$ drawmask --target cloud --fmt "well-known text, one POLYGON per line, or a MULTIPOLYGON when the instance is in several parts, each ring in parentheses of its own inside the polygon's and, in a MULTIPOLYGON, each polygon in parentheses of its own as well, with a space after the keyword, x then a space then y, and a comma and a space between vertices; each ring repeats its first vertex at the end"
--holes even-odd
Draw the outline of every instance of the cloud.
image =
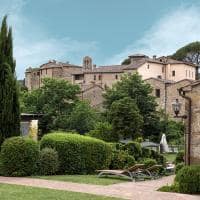
POLYGON ((147 31, 141 39, 135 42, 128 46, 122 51, 119 54, 115 55, 110 59, 105 62, 110 63, 119 63, 130 54, 141 53, 146 54, 150 56, 155 55, 161 56, 162 55, 168 55, 173 53, 179 48, 191 42, 195 41, 200 40, 200 25, 199 21, 200 17, 200 6, 198 5, 193 6, 193 5, 188 6, 184 5, 172 11, 167 13, 151 27, 151 29, 147 31))
MULTIPOLYGON (((78 41, 68 37, 59 38, 55 38, 47 34, 46 31, 34 24, 26 18, 23 14, 23 9, 27 2, 26 0, 0 0, 1 3, 0 12, 2 15, 8 14, 8 23, 12 26, 13 30, 14 40, 14 56, 16 59, 17 64, 16 68, 18 80, 24 77, 24 73, 26 68, 30 66, 37 67, 45 62, 53 59, 61 61, 67 61, 67 59, 75 63, 79 62, 84 55, 89 54, 94 56, 98 49, 98 44, 94 41, 78 41)), ((1 20, 3 16, 0 15, 1 20)))

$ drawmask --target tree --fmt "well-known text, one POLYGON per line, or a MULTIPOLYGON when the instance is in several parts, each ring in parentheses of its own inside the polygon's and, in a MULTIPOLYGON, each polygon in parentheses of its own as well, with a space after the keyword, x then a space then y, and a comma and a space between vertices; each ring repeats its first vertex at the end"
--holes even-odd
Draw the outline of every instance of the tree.
POLYGON ((198 75, 198 69, 200 66, 200 42, 198 41, 196 42, 195 42, 188 44, 185 46, 177 50, 175 54, 172 55, 172 58, 175 59, 182 61, 184 61, 192 63, 198 66, 196 71, 196 75, 198 75))
POLYGON ((81 101, 79 102, 77 102, 70 115, 68 120, 67 127, 68 129, 77 131, 77 132, 82 134, 86 133, 91 130, 94 129, 95 125, 97 121, 97 114, 93 108, 92 109, 88 102, 81 101))
POLYGON ((127 75, 123 76, 121 81, 116 83, 112 88, 107 89, 105 95, 104 94, 105 100, 104 105, 107 110, 110 110, 112 103, 125 97, 129 97, 134 100, 139 110, 139 112, 143 117, 144 122, 143 129, 142 133, 143 132, 144 136, 149 136, 147 135, 153 134, 158 135, 160 130, 158 129, 157 128, 157 123, 159 122, 159 118, 157 116, 156 106, 157 106, 155 99, 156 98, 151 95, 152 91, 152 87, 148 84, 143 81, 138 73, 135 73, 131 75, 127 75))
POLYGON ((118 142, 119 140, 119 138, 117 134, 113 132, 113 128, 111 124, 108 122, 98 122, 95 126, 95 128, 88 133, 86 134, 89 136, 97 138, 103 140, 107 142, 118 142))
POLYGON ((125 97, 121 99, 113 102, 110 108, 109 113, 111 124, 112 124, 114 133, 120 136, 125 137, 129 137, 136 138, 141 132, 141 131, 143 124, 143 118, 141 114, 140 116, 140 112, 134 100, 129 97, 125 97))
POLYGON ((63 127, 59 127, 60 123, 60 119, 65 119, 67 115, 68 116, 69 116, 73 109, 73 108, 78 100, 78 95, 80 91, 80 89, 78 85, 74 85, 65 80, 46 78, 47 79, 43 79, 43 85, 41 88, 34 90, 30 92, 24 91, 21 95, 21 100, 23 107, 21 107, 22 110, 26 112, 43 114, 43 116, 41 120, 40 121, 39 125, 42 130, 43 134, 51 130, 56 129, 62 128, 63 127))
POLYGON ((15 71, 15 61, 13 57, 12 30, 10 27, 8 31, 7 23, 7 19, 6 15, 3 19, 0 32, 0 103, 1 101, 0 108, 0 144, 2 143, 4 139, 12 136, 19 135, 20 133, 20 114, 18 94, 18 85, 16 80, 15 71))

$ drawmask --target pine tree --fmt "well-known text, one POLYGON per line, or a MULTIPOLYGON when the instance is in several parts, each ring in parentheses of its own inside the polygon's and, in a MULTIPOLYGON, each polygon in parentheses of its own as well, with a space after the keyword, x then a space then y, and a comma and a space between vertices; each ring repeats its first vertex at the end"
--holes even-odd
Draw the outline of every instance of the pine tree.
POLYGON ((15 72, 15 61, 13 58, 13 52, 12 33, 12 29, 7 27, 7 17, 5 16, 2 22, 0 33, 0 144, 2 143, 4 139, 15 135, 19 135, 20 133, 20 113, 19 108, 18 91, 18 87, 15 72))

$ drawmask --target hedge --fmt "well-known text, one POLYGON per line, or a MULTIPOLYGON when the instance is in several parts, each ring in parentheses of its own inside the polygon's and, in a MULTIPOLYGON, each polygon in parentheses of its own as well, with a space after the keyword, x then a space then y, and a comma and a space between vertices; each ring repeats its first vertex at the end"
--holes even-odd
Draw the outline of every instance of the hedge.
POLYGON ((66 133, 61 133, 57 132, 55 133, 51 133, 44 136, 41 140, 41 149, 47 147, 55 149, 58 153, 59 159, 59 173, 64 174, 62 173, 73 174, 84 174, 91 173, 98 169, 108 168, 110 164, 111 160, 111 154, 112 150, 110 145, 105 142, 101 140, 89 137, 76 134, 66 133))
POLYGON ((2 164, 1 168, 3 175, 8 176, 26 176, 34 174, 35 170, 36 170, 36 166, 39 156, 39 147, 38 143, 29 138, 19 137, 12 137, 6 140, 5 140, 1 147, 1 160, 2 164))
POLYGON ((179 192, 183 193, 194 194, 200 194, 200 166, 186 166, 179 170, 176 176, 175 181, 178 183, 179 187, 179 192))

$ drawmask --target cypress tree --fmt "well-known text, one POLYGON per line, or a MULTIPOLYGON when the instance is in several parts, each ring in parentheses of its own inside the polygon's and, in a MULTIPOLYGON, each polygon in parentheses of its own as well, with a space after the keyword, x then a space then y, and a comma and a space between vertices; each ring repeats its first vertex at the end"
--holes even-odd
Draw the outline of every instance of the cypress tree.
POLYGON ((0 33, 0 144, 2 143, 4 139, 12 136, 19 135, 20 133, 20 117, 19 102, 18 98, 19 94, 18 91, 18 87, 15 72, 15 61, 13 58, 13 48, 12 29, 7 27, 7 17, 5 16, 2 22, 0 33))

